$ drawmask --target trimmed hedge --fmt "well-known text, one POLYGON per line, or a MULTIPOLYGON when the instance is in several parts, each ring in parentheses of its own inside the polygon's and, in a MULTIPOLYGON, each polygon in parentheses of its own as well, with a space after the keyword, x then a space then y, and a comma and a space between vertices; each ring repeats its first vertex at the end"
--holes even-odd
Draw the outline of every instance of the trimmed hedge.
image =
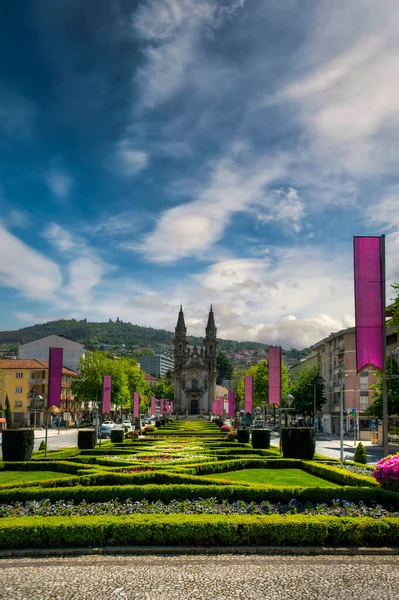
POLYGON ((289 545, 312 546, 397 546, 399 541, 399 520, 392 518, 375 519, 363 517, 358 518, 317 516, 309 517, 301 515, 285 516, 274 515, 270 516, 238 515, 230 516, 208 515, 132 515, 116 517, 80 517, 72 520, 65 517, 22 517, 2 519, 2 526, 0 530, 0 548, 5 549, 30 548, 85 547, 112 545, 215 546, 238 546, 242 545, 285 546, 289 545))
POLYGON ((269 449, 270 445, 271 431, 269 430, 258 430, 254 429, 252 432, 252 447, 255 449, 269 449))
POLYGON ((16 430, 12 429, 8 429, 2 432, 2 452, 4 461, 29 461, 32 456, 34 444, 34 429, 20 429, 16 430))
POLYGON ((284 458, 297 458, 301 459, 312 460, 315 452, 316 441, 315 434, 315 429, 310 427, 305 427, 301 428, 295 427, 281 427, 281 445, 284 458))
POLYGON ((96 434, 95 430, 79 430, 78 435, 78 449, 94 449, 96 444, 96 434))
POLYGON ((116 429, 112 429, 111 432, 111 443, 120 443, 124 441, 124 430, 116 429))
POLYGON ((241 485, 237 484, 221 485, 219 480, 214 482, 209 480, 209 485, 172 483, 158 484, 152 482, 146 485, 126 485, 86 486, 78 485, 71 487, 53 487, 44 489, 38 486, 22 486, 14 488, 4 486, 0 490, 0 503, 9 504, 9 503, 48 499, 52 502, 61 500, 70 501, 76 504, 85 501, 90 503, 101 502, 118 499, 122 501, 129 499, 136 501, 146 500, 151 501, 161 500, 167 502, 174 500, 191 500, 201 498, 214 498, 218 500, 235 501, 239 500, 259 502, 266 501, 274 503, 280 502, 286 504, 294 498, 299 502, 309 501, 314 503, 331 502, 334 498, 354 502, 362 501, 367 505, 377 502, 389 510, 399 510, 399 494, 378 488, 345 486, 340 488, 327 488, 275 487, 260 485, 241 485))
POLYGON ((334 467, 334 465, 325 465, 312 461, 301 461, 301 468, 317 476, 319 476, 342 485, 365 486, 375 488, 380 487, 376 480, 372 477, 365 476, 351 472, 341 468, 334 467))

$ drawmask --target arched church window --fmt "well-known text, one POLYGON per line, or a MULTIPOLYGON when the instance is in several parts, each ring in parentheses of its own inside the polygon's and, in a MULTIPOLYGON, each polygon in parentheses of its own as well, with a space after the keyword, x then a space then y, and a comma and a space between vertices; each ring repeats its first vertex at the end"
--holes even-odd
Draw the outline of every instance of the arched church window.
POLYGON ((198 381, 195 379, 193 379, 192 382, 192 390, 197 390, 198 388, 198 381))
POLYGON ((209 349, 210 350, 210 354, 214 353, 213 352, 213 348, 211 345, 209 349))
POLYGON ((186 381, 184 378, 182 381, 182 389, 185 390, 186 388, 186 381))
POLYGON ((179 352, 183 351, 182 350, 182 346, 180 343, 179 348, 179 352))
POLYGON ((208 381, 206 377, 204 380, 204 390, 207 390, 208 388, 208 381))

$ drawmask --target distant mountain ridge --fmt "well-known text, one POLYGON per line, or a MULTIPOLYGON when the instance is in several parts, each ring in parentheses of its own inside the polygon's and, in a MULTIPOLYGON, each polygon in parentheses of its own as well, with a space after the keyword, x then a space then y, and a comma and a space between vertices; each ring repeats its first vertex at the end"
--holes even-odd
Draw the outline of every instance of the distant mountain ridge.
MULTIPOLYGON (((60 319, 60 320, 34 325, 17 330, 0 332, 0 344, 16 344, 27 343, 51 334, 62 335, 69 339, 91 347, 108 346, 120 346, 125 345, 126 349, 141 347, 155 347, 173 344, 174 333, 165 330, 131 324, 119 320, 104 322, 89 322, 85 319, 80 321, 73 319, 60 319)), ((220 350, 228 352, 260 349, 267 350, 269 345, 257 342, 241 342, 230 340, 218 339, 220 350)), ((292 354, 292 358, 299 358, 306 354, 305 350, 294 350, 282 351, 286 355, 292 354)), ((204 337, 187 336, 190 344, 201 343, 204 337)))

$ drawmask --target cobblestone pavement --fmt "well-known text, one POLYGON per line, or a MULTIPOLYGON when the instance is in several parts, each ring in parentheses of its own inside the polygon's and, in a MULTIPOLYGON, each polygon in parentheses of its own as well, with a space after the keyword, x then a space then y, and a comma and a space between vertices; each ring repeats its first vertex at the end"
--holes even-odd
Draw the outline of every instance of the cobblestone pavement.
POLYGON ((234 599, 253 600, 338 600, 352 598, 359 600, 399 600, 399 556, 274 556, 248 555, 147 555, 140 556, 91 556, 56 558, 17 558, 0 560, 0 596, 2 600, 130 600, 230 600, 234 599))

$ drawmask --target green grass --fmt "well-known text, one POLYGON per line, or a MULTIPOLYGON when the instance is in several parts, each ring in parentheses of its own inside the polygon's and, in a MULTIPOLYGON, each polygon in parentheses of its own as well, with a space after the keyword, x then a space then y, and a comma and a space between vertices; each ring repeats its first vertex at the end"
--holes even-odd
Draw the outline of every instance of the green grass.
POLYGON ((4 484, 20 482, 31 481, 36 481, 49 480, 61 478, 69 478, 73 475, 66 473, 57 472, 49 471, 2 471, 0 474, 0 485, 4 484))
POLYGON ((250 483, 262 484, 266 484, 274 486, 287 486, 310 487, 338 487, 338 484, 326 480, 315 476, 299 469, 245 469, 240 470, 203 476, 207 478, 218 479, 224 479, 238 482, 242 481, 250 483))

